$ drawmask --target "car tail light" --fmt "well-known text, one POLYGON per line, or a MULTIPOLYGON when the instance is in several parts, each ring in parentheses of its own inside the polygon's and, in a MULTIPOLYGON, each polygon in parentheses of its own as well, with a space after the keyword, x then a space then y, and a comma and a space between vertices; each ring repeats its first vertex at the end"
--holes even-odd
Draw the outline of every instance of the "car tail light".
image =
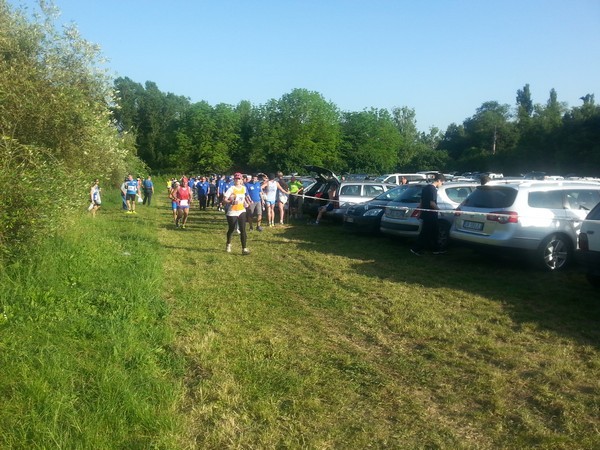
POLYGON ((419 209, 414 209, 411 215, 411 218, 415 218, 419 219, 421 214, 421 210, 419 209))
POLYGON ((578 239, 579 246, 580 250, 587 251, 589 251, 589 244, 588 237, 586 233, 580 233, 578 239))
POLYGON ((457 217, 462 215, 462 211, 460 209, 460 205, 455 209, 454 213, 455 217, 456 215, 457 217))
POLYGON ((486 220, 491 221, 495 221, 501 224, 512 223, 518 223, 518 213, 513 211, 497 211, 495 212, 491 212, 486 215, 486 220))

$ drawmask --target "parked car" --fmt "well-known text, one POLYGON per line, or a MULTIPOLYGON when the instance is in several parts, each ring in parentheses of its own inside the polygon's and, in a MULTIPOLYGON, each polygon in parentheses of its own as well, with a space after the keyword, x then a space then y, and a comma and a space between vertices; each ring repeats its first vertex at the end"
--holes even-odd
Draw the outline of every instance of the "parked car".
POLYGON ((318 214, 318 208, 328 202, 327 195, 329 188, 333 183, 337 189, 340 185, 340 180, 338 176, 330 170, 317 166, 308 165, 304 167, 309 174, 310 172, 315 179, 315 183, 304 189, 304 193, 302 205, 302 213, 306 215, 314 217, 318 214))
POLYGON ((486 185, 478 187, 458 208, 450 236, 461 242, 485 248, 496 248, 526 251, 534 257, 534 261, 543 268, 550 271, 559 270, 567 266, 572 260, 581 223, 592 208, 600 202, 600 183, 589 183, 562 181, 547 181, 524 180, 507 182, 493 181, 486 185))
MULTIPOLYGON (((410 185, 394 202, 389 202, 381 219, 380 230, 383 234, 404 237, 417 237, 420 232, 421 224, 419 207, 423 185, 410 185)), ((475 182, 447 182, 438 188, 437 197, 437 204, 441 211, 439 215, 440 224, 439 229, 439 241, 442 248, 446 247, 448 243, 448 234, 454 218, 454 209, 480 184, 475 182)))
POLYGON ((600 287, 600 202, 589 213, 584 221, 582 222, 578 239, 579 247, 578 256, 578 260, 583 264, 586 269, 586 275, 589 282, 596 287, 600 287))
POLYGON ((330 199, 326 199, 329 188, 333 183, 337 188, 337 194, 335 209, 324 216, 341 220, 347 208, 353 205, 363 203, 397 186, 393 184, 366 180, 344 181, 340 182, 338 177, 330 171, 326 169, 314 166, 310 166, 313 172, 317 174, 317 182, 305 192, 305 198, 303 206, 303 213, 313 216, 317 215, 319 207, 324 205, 330 199))
POLYGON ((413 173, 395 173, 393 174, 386 174, 376 177, 374 181, 389 183, 393 183, 399 185, 401 184, 402 177, 405 177, 409 183, 412 182, 417 182, 424 181, 428 178, 425 174, 413 173))
POLYGON ((345 212, 343 218, 343 229, 353 232, 378 234, 380 231, 380 223, 386 206, 389 202, 397 200, 404 191, 413 185, 406 184, 395 187, 364 203, 350 206, 345 212))

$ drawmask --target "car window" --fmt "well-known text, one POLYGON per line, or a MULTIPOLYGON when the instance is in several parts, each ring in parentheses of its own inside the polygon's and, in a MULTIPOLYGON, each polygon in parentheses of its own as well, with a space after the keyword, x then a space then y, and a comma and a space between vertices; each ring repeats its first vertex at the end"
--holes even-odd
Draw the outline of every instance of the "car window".
POLYGON ((384 191, 383 186, 379 185, 365 185, 364 188, 364 195, 367 197, 374 197, 380 194, 384 191))
POLYGON ((533 208, 558 209, 564 209, 563 192, 564 191, 556 190, 554 191, 534 191, 529 193, 528 200, 528 205, 533 208))
POLYGON ((397 201, 409 203, 420 203, 421 195, 423 187, 421 184, 417 186, 411 186, 403 192, 403 193, 397 201))
POLYGON ((566 191, 566 204, 569 209, 578 210, 583 210, 590 211, 594 206, 600 202, 600 191, 594 190, 576 189, 566 191))
POLYGON ((466 206, 484 208, 507 208, 513 204, 518 193, 517 189, 500 186, 480 186, 471 193, 463 203, 466 206))
POLYGON ((449 199, 457 203, 461 203, 465 200, 471 191, 471 189, 467 187, 448 187, 444 190, 449 199))
POLYGON ((353 196, 360 196, 360 185, 343 185, 340 191, 340 195, 353 196))
POLYGON ((376 198, 376 200, 397 201, 397 200, 400 196, 409 186, 407 185, 402 185, 395 187, 379 194, 376 198))
POLYGON ((600 220, 600 202, 599 204, 595 206, 589 214, 587 215, 586 220, 600 220))

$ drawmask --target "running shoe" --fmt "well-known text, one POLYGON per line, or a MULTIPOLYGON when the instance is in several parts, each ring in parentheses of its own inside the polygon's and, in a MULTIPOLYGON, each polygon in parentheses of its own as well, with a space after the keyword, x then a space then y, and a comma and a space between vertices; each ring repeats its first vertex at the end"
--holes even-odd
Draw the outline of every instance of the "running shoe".
POLYGON ((248 248, 244 248, 242 251, 242 255, 248 255, 250 254, 250 250, 248 248))
POLYGON ((226 247, 226 251, 227 253, 231 253, 231 244, 227 244, 226 247))

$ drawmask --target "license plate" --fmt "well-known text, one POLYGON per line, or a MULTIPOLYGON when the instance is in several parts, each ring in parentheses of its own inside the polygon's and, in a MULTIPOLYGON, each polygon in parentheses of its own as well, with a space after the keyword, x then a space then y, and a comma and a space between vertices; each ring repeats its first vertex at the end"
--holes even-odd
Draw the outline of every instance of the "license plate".
POLYGON ((476 231, 480 231, 483 230, 483 225, 485 225, 481 222, 477 222, 464 220, 463 224, 463 228, 476 231))
POLYGON ((349 223, 353 223, 354 221, 355 220, 351 217, 345 217, 345 221, 349 223))

